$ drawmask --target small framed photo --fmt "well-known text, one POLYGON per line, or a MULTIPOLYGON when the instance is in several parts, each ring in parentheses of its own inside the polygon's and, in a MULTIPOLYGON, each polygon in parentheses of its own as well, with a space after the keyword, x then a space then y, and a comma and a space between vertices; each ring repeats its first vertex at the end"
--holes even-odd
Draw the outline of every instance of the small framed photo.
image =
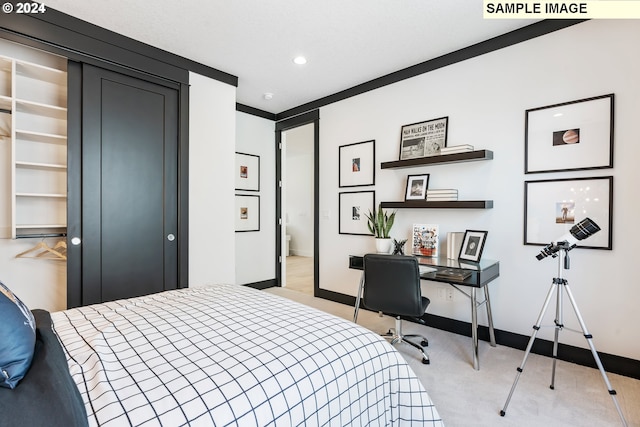
POLYGON ((464 236, 458 259, 461 260, 476 262, 480 261, 482 253, 488 232, 486 231, 470 230, 466 230, 464 236))
POLYGON ((236 164, 235 189, 245 191, 260 191, 260 156, 236 152, 236 164))
POLYGON ((577 244, 581 248, 612 250, 613 188, 613 176, 602 177, 592 177, 526 181, 524 191, 525 200, 524 245, 547 245, 556 239, 570 232, 572 228, 588 217, 600 227, 600 231, 577 244))
POLYGON ((440 149, 446 147, 447 139, 448 117, 444 117, 436 119, 402 126, 401 131, 400 160, 418 158, 436 155, 440 155, 440 149))
POLYGON ((370 211, 375 212, 375 191, 361 191, 359 192, 345 192, 339 193, 339 234, 362 235, 373 236, 369 230, 367 224, 368 222, 366 214, 370 211))
POLYGON ((428 187, 429 178, 430 174, 425 174, 421 175, 409 175, 407 178, 407 182, 405 196, 405 201, 410 200, 426 200, 426 196, 428 187))
POLYGON ((435 257, 438 257, 439 237, 439 226, 434 224, 413 224, 411 240, 412 242, 412 255, 435 257))
POLYGON ((375 184, 375 140, 361 142, 345 145, 339 147, 339 187, 348 187, 367 186, 375 184))
POLYGON ((260 231, 260 197, 256 195, 235 195, 235 232, 243 232, 260 231))
POLYGON ((535 173, 609 168, 613 168, 614 94, 600 96, 526 110, 525 121, 525 173, 535 173))

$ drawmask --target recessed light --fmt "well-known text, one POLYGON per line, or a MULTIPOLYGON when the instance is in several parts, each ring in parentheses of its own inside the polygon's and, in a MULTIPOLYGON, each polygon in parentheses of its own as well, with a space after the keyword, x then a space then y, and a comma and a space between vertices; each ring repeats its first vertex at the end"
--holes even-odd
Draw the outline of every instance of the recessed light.
POLYGON ((270 100, 272 99, 274 95, 273 93, 268 93, 268 92, 263 94, 263 98, 266 100, 270 100))
POLYGON ((307 63, 307 59, 303 56, 297 56, 299 57, 295 57, 293 60, 294 63, 299 65, 303 65, 307 63))

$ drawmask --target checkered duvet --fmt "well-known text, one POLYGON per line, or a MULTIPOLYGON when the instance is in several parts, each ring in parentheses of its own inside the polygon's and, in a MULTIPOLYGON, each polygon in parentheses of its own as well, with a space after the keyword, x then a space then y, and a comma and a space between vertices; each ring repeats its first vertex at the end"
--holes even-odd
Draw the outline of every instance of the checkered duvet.
POLYGON ((399 353, 381 337, 351 322, 268 293, 237 285, 214 285, 206 287, 183 289, 52 313, 53 327, 67 356, 70 372, 82 395, 91 426, 317 426, 442 425, 439 414, 418 379, 399 353))

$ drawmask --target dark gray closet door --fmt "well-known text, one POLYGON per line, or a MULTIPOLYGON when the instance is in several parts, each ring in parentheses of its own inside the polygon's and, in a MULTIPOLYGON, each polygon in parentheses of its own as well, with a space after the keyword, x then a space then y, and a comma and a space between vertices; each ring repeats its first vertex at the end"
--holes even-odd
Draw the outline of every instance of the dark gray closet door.
POLYGON ((83 64, 82 109, 82 286, 82 305, 148 294, 178 288, 178 91, 168 87, 83 64))

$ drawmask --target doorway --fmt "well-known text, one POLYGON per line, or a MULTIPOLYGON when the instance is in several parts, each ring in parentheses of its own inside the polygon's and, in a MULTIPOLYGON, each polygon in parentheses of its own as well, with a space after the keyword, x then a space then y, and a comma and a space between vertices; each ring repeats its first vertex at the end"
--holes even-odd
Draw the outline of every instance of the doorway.
POLYGON ((318 235, 319 223, 318 205, 319 185, 317 179, 319 166, 318 157, 319 135, 319 113, 317 110, 276 123, 277 171, 277 190, 276 199, 278 226, 276 249, 277 256, 276 277, 278 285, 311 295, 317 296, 319 280, 319 240, 318 235))
POLYGON ((289 289, 313 295, 314 281, 313 267, 314 253, 314 141, 314 124, 311 123, 284 131, 282 135, 282 209, 284 241, 283 272, 283 286, 289 289))

